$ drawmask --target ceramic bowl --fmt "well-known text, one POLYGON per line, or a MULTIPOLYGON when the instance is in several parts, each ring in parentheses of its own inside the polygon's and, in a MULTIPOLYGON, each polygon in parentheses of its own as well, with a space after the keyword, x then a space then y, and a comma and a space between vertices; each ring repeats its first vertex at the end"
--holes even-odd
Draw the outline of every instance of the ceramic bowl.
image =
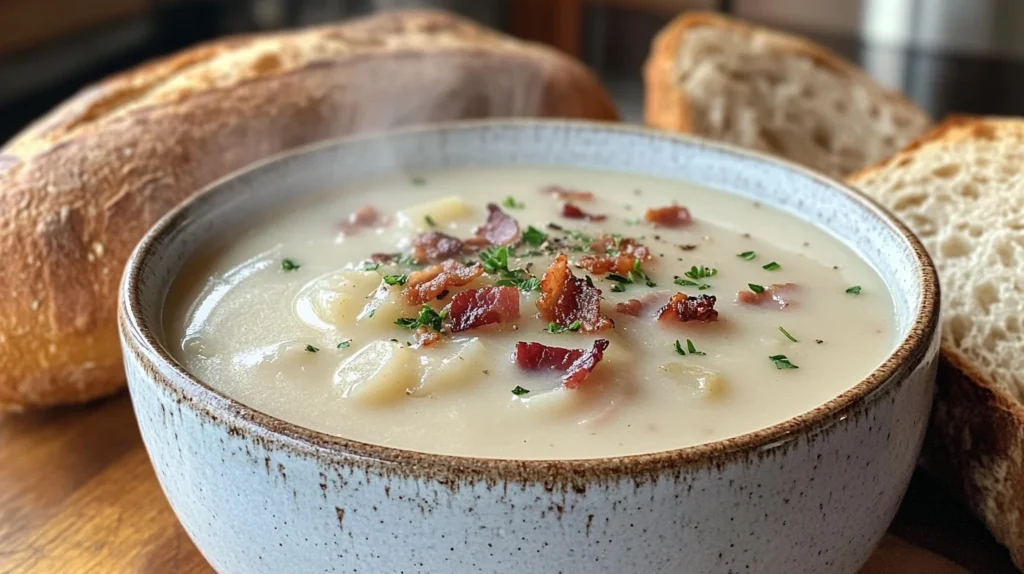
POLYGON ((917 239, 878 206, 841 184, 801 168, 756 154, 691 138, 617 125, 534 121, 496 121, 445 125, 332 142, 278 157, 218 182, 169 214, 146 236, 131 258, 121 289, 120 328, 130 391, 141 433, 164 492, 189 535, 216 570, 227 573, 337 572, 404 573, 500 572, 673 573, 702 572, 853 573, 863 564, 895 514, 914 467, 932 402, 937 353, 938 284, 932 264, 917 239), (400 169, 414 171, 451 166, 521 164, 607 169, 687 180, 754 198, 824 228, 855 249, 878 270, 893 293, 900 343, 877 371, 825 405, 777 425, 728 440, 659 453, 601 459, 529 461, 442 456, 371 445, 311 431, 258 412, 223 395, 186 372, 166 351, 161 320, 164 297, 184 262, 225 227, 241 225, 287 199, 400 169))

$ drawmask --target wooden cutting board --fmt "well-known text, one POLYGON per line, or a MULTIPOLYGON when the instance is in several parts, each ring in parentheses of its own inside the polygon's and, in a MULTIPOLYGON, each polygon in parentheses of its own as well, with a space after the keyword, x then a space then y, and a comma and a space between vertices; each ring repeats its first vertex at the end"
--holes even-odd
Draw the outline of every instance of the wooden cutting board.
MULTIPOLYGON (((157 482, 140 439, 128 397, 124 395, 87 406, 61 409, 45 413, 0 416, 0 574, 152 573, 157 574, 188 574, 213 572, 175 518, 157 482)), ((1016 572, 1006 553, 965 510, 950 501, 925 476, 916 476, 893 526, 861 574, 1008 574, 1016 572)))

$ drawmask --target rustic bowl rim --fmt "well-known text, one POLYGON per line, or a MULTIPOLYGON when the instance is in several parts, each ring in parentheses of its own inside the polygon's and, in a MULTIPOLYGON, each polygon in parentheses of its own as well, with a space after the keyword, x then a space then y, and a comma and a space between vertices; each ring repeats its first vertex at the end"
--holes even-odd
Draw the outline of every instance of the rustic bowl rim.
POLYGON ((152 377, 152 381, 172 393, 179 404, 187 404, 206 419, 227 427, 231 434, 250 437, 289 451, 348 464, 357 461, 378 471, 446 481, 472 479, 530 482, 586 484, 594 478, 632 478, 685 467, 707 468, 781 447, 801 436, 823 431, 846 419, 883 391, 904 381, 926 358, 937 336, 939 309, 939 284, 935 267, 919 239, 908 228, 873 200, 850 186, 792 162, 750 150, 689 135, 665 132, 634 125, 578 120, 522 119, 486 119, 453 121, 331 139, 276 154, 216 180, 166 214, 145 235, 131 255, 122 278, 118 315, 123 349, 152 377), (910 247, 917 262, 916 274, 921 284, 921 297, 910 330, 883 363, 855 385, 820 406, 768 427, 722 440, 665 451, 600 458, 566 459, 507 459, 438 454, 370 444, 298 426, 249 407, 221 393, 189 373, 165 350, 158 335, 145 323, 141 295, 149 260, 189 224, 191 208, 204 196, 230 191, 221 184, 276 162, 327 147, 356 144, 360 141, 426 132, 504 128, 528 128, 539 126, 571 130, 623 133, 683 143, 692 148, 704 148, 745 159, 771 163, 813 180, 859 203, 910 247))

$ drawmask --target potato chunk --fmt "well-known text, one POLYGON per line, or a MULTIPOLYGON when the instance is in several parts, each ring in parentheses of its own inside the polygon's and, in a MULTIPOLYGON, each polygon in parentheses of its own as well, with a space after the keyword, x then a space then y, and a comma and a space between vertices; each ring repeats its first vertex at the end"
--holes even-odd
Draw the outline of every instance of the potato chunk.
POLYGON ((419 204, 398 212, 399 225, 421 230, 428 228, 426 221, 428 215, 438 226, 444 226, 448 224, 473 215, 473 208, 461 198, 456 196, 450 196, 423 204, 419 204))
POLYGON ((446 345, 442 348, 429 350, 421 358, 423 370, 419 386, 413 392, 413 396, 423 396, 434 395, 462 388, 480 379, 480 374, 488 368, 488 361, 494 359, 486 357, 486 346, 476 337, 460 345, 446 345))
POLYGON ((694 396, 702 397, 710 400, 719 398, 726 393, 726 384, 721 374, 716 371, 695 364, 679 361, 675 361, 660 366, 661 371, 671 380, 690 390, 694 396))
POLYGON ((374 272, 358 271, 343 271, 322 276, 305 285, 295 299, 293 306, 298 317, 311 326, 320 330, 329 330, 354 324, 366 304, 367 298, 381 282, 379 274, 374 272))
POLYGON ((343 363, 334 374, 334 383, 342 392, 343 396, 371 404, 383 404, 396 401, 406 396, 408 389, 418 381, 420 369, 415 352, 397 343, 389 341, 376 341, 364 347, 343 363))
POLYGON ((389 286, 381 281, 377 289, 368 298, 363 300, 365 304, 357 317, 357 321, 377 325, 389 325, 394 323, 396 319, 405 316, 415 316, 418 311, 418 308, 408 306, 402 297, 400 287, 389 286))

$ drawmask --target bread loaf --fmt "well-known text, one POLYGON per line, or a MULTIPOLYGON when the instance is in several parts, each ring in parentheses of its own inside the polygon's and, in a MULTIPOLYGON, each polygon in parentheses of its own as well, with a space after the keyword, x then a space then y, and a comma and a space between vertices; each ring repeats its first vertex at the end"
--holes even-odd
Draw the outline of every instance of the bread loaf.
POLYGON ((922 455, 922 465, 943 480, 984 521, 996 538, 1008 547, 1017 566, 1024 569, 1024 352, 1024 141, 1024 119, 982 118, 952 118, 911 146, 881 164, 851 177, 849 182, 887 206, 920 237, 936 263, 942 286, 942 358, 939 369, 936 403, 922 455))
POLYGON ((929 128, 930 118, 904 98, 877 85, 866 73, 824 48, 801 38, 750 25, 717 14, 689 13, 677 18, 656 36, 645 70, 645 121, 652 126, 668 130, 688 132, 785 157, 832 176, 844 176, 891 155, 929 128))
POLYGON ((442 12, 395 12, 328 27, 215 41, 129 71, 85 90, 38 121, 0 149, 0 253, 7 264, 0 285, 0 408, 36 407, 87 400, 119 389, 123 383, 115 314, 118 282, 130 250, 159 216, 208 183, 254 161, 300 145, 350 133, 440 120, 497 116, 552 116, 616 120, 615 107, 594 76, 579 64, 547 48, 518 41, 442 12))

